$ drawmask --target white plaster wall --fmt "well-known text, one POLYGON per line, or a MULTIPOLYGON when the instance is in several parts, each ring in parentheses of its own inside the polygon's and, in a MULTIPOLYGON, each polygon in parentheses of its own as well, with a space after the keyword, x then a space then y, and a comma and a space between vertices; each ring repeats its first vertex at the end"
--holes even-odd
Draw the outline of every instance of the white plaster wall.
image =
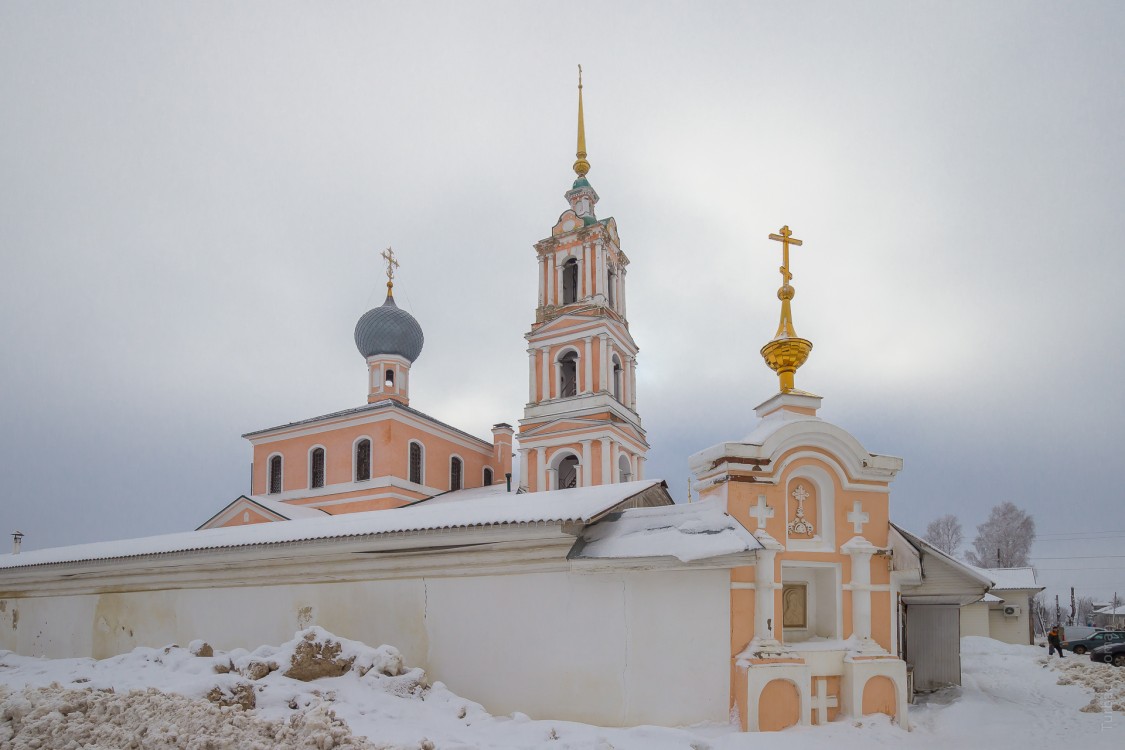
POLYGON ((1022 602, 1019 616, 1004 616, 1002 606, 990 609, 988 614, 989 622, 989 636, 994 639, 1013 644, 1029 645, 1031 641, 1029 627, 1027 602, 1022 602))
POLYGON ((408 664, 424 667, 430 676, 499 715, 520 711, 537 718, 569 719, 603 725, 676 724, 726 720, 729 703, 729 571, 723 570, 578 573, 567 572, 157 591, 6 600, 6 611, 0 614, 0 648, 47 657, 90 656, 102 658, 143 646, 184 645, 198 637, 223 650, 287 641, 298 628, 316 623, 341 636, 375 645, 386 643, 401 649, 408 664), (11 628, 11 608, 19 610, 17 627, 11 628))
POLYGON ((973 636, 990 637, 989 626, 988 603, 978 602, 969 605, 965 605, 960 608, 960 636, 973 636))

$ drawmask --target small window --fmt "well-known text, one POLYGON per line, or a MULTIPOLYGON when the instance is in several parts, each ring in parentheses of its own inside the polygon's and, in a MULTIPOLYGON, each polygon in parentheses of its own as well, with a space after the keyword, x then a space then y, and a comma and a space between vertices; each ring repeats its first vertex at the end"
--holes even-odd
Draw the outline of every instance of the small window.
POLYGON ((310 488, 322 488, 325 484, 325 453, 324 449, 318 447, 313 450, 311 455, 310 478, 310 488))
POLYGON ((462 478, 463 464, 461 458, 453 457, 450 464, 450 491, 462 489, 462 478))
POLYGON ((484 486, 491 486, 494 480, 493 477, 493 471, 489 468, 485 468, 483 474, 483 480, 484 486))
POLYGON ((395 372, 391 369, 387 369, 385 372, 384 382, 384 386, 390 388, 394 387, 395 376, 395 372))
POLYGON ((281 456, 273 456, 269 462, 269 471, 268 494, 278 494, 282 492, 282 460, 281 456))
POLYGON ((572 397, 577 395, 577 355, 573 350, 560 357, 560 380, 559 397, 572 397))
POLYGON ((566 305, 577 302, 578 294, 578 263, 576 258, 571 258, 563 265, 563 304, 566 305))
POLYGON ((409 481, 418 484, 423 484, 423 454, 422 447, 419 443, 411 442, 409 452, 409 481))
POLYGON ((628 457, 622 454, 619 458, 619 481, 623 483, 631 481, 632 477, 632 471, 630 462, 628 457))
POLYGON ((557 471, 557 489, 567 489, 577 487, 579 462, 575 456, 571 455, 563 459, 559 464, 557 471))
POLYGON ((371 477, 371 442, 367 439, 363 439, 356 444, 355 453, 355 481, 368 481, 371 477))

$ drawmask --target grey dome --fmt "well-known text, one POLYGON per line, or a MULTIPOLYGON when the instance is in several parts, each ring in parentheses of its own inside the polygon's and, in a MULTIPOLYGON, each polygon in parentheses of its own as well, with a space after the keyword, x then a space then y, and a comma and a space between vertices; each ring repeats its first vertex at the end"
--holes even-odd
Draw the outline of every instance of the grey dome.
POLYGON ((401 356, 412 362, 416 360, 423 348, 424 338, 422 330, 415 318, 407 312, 398 308, 390 294, 384 304, 365 313, 357 323, 354 334, 355 343, 359 351, 365 358, 377 355, 391 354, 401 356))

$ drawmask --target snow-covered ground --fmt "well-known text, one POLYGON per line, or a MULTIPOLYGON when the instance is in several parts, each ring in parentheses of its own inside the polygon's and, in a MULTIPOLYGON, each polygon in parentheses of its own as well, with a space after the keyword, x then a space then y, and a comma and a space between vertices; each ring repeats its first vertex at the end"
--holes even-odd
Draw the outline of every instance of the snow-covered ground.
POLYGON ((952 748, 1079 748, 1093 750, 1125 748, 1125 669, 1092 663, 1087 657, 1048 660, 1041 648, 1006 645, 986 638, 963 638, 963 686, 931 695, 912 707, 909 733, 880 716, 770 734, 742 734, 723 724, 676 729, 649 727, 610 729, 569 722, 489 715, 481 706, 451 692, 439 683, 428 685, 421 670, 408 668, 393 647, 371 648, 312 627, 281 646, 212 654, 200 641, 186 648, 142 649, 109 659, 34 659, 0 651, 0 750, 106 750, 126 748, 265 750, 351 748, 546 748, 736 750, 740 748, 952 748))

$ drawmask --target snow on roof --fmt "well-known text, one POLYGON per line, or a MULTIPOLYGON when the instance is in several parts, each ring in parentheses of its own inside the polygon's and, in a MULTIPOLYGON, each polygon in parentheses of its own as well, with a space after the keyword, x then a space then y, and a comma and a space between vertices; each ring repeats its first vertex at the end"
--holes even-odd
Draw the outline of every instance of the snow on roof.
POLYGON ((982 584, 992 587, 995 579, 988 575, 988 572, 957 559, 951 555, 931 544, 924 539, 908 531, 892 522, 891 526, 906 539, 906 541, 919 551, 924 551, 943 560, 949 565, 972 578, 976 579, 982 584))
POLYGON ((1116 609, 1111 605, 1109 605, 1094 611, 1094 614, 1107 615, 1125 615, 1125 605, 1119 605, 1116 609))
MULTIPOLYGON (((372 536, 386 534, 483 526, 515 525, 531 523, 572 522, 588 523, 623 502, 655 488, 671 503, 662 480, 643 480, 559 491, 519 494, 513 492, 494 493, 464 502, 423 502, 401 508, 187 532, 87 544, 0 555, 0 570, 61 563, 113 559, 191 551, 274 544, 322 539, 372 536)), ((447 500, 459 493, 448 493, 447 500)))
POLYGON ((981 600, 982 602, 987 603, 1000 603, 1004 601, 1004 600, 990 593, 986 593, 981 600))
POLYGON ((307 506, 289 503, 259 496, 245 499, 283 517, 293 520, 308 518, 322 518, 329 514, 324 510, 307 506))
POLYGON ((979 569, 996 583, 991 590, 1012 590, 1031 589, 1040 590, 1044 588, 1037 583, 1033 567, 1018 567, 1016 568, 988 568, 979 569))
POLYGON ((760 549, 762 545, 739 523, 724 511, 716 500, 670 506, 631 509, 612 514, 585 529, 571 557, 582 559, 612 559, 672 556, 687 562, 760 549))

